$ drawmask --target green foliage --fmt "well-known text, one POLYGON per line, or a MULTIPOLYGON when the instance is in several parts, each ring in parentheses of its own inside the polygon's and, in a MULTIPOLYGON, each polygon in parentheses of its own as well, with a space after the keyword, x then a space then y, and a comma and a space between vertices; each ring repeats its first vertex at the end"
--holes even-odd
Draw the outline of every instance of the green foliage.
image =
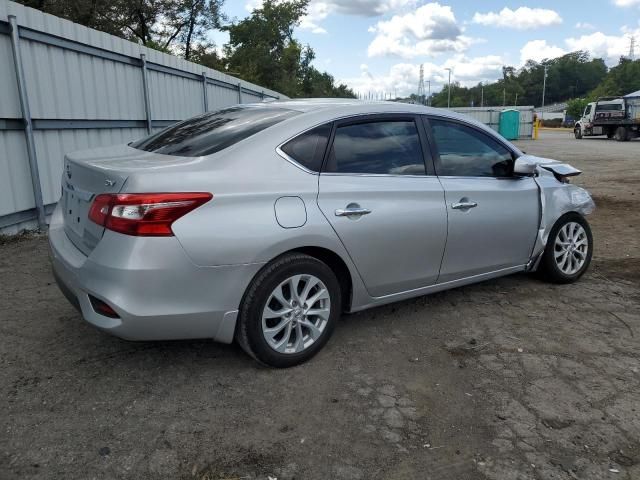
MULTIPOLYGON (((452 107, 469 106, 480 106, 484 92, 484 106, 522 105, 541 105, 545 65, 547 68, 547 81, 545 99, 546 104, 564 101, 568 98, 585 96, 607 76, 607 68, 602 59, 590 59, 586 52, 573 52, 557 58, 544 60, 540 63, 530 60, 519 70, 507 66, 503 68, 503 78, 497 81, 483 86, 479 84, 469 88, 454 83, 451 88, 451 103, 452 107)), ((447 105, 447 85, 443 90, 432 97, 432 105, 442 107, 447 105)))
POLYGON ((631 93, 640 90, 640 60, 632 61, 622 57, 619 64, 610 70, 605 80, 592 91, 590 97, 595 99, 604 96, 619 96, 631 93))
POLYGON ((209 30, 220 28, 222 23, 226 19, 220 10, 224 0, 180 0, 178 1, 165 1, 166 6, 158 35, 164 43, 165 47, 175 43, 178 50, 187 60, 191 60, 195 49, 205 47, 214 47, 207 40, 207 35, 209 30))
POLYGON ((316 55, 310 45, 302 46, 293 36, 293 30, 307 10, 308 0, 294 0, 287 2, 279 2, 275 0, 266 0, 261 8, 254 10, 250 16, 225 28, 229 33, 230 39, 225 48, 225 55, 227 63, 227 69, 235 75, 250 81, 284 93, 291 97, 304 96, 345 96, 354 97, 353 92, 344 85, 336 86, 333 76, 321 72, 311 65, 316 55))
POLYGON ((572 99, 567 102, 567 108, 566 112, 568 116, 572 117, 573 119, 577 120, 582 117, 583 112, 590 100, 582 98, 584 99, 572 99))

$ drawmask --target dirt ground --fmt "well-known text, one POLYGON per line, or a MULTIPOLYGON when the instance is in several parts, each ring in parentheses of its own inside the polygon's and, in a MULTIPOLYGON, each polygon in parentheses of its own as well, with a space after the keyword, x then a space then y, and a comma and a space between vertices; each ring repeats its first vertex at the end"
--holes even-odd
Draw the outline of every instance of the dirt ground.
POLYGON ((51 277, 45 237, 30 238, 0 244, 0 479, 59 479, 164 478, 209 480, 230 479, 515 479, 640 479, 640 254, 640 141, 621 143, 599 139, 573 140, 569 133, 544 132, 541 140, 518 142, 527 152, 564 160, 585 171, 576 181, 592 191, 599 207, 591 219, 596 245, 592 269, 575 285, 553 286, 521 274, 343 317, 327 347, 310 363, 286 371, 260 368, 237 348, 204 341, 130 343, 106 335, 87 325, 59 292, 51 277))

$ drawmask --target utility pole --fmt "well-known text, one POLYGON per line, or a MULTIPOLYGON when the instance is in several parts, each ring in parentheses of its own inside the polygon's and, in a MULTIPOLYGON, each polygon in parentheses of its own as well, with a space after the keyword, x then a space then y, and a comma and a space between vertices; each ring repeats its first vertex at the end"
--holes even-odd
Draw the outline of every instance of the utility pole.
POLYGON ((428 80, 428 99, 427 103, 430 107, 431 105, 431 82, 432 81, 428 80))
POLYGON ((635 59, 635 44, 636 40, 634 36, 631 36, 630 40, 629 59, 629 60, 634 61, 635 59))
POLYGON ((548 66, 546 65, 545 64, 544 69, 543 85, 542 102, 542 109, 544 108, 545 104, 546 85, 547 73, 548 66))
POLYGON ((450 108, 451 98, 451 74, 452 70, 451 68, 447 68, 444 70, 448 70, 449 73, 448 78, 448 99, 447 108, 450 108))
POLYGON ((503 88, 503 107, 506 106, 506 88, 507 87, 503 88))
POLYGON ((518 98, 518 94, 516 91, 515 98, 515 106, 517 106, 518 98))
POLYGON ((483 107, 484 105, 484 86, 481 82, 481 105, 479 106, 483 107))

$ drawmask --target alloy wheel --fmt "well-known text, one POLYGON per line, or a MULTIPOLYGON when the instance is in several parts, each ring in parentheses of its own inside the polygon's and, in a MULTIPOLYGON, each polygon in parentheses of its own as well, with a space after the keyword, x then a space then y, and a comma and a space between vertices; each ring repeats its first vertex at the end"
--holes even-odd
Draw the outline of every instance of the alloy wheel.
POLYGON ((331 314, 331 305, 329 291, 323 282, 318 278, 312 275, 299 274, 290 277, 278 285, 269 296, 262 313, 262 333, 269 346, 277 352, 287 354, 299 353, 308 348, 319 339, 326 327, 331 314))
POLYGON ((585 229, 579 223, 573 222, 569 222, 559 230, 555 240, 554 251, 554 258, 557 266, 565 275, 573 275, 580 271, 586 261, 589 247, 589 241, 585 229))

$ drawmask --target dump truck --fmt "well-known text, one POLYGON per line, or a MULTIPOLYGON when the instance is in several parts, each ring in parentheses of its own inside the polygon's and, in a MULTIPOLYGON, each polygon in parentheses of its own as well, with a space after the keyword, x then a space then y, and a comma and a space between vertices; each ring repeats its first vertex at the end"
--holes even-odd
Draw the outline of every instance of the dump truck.
POLYGON ((621 142, 640 137, 640 91, 623 97, 603 97, 594 102, 589 103, 585 108, 583 115, 575 124, 574 133, 576 140, 588 136, 598 136, 603 135, 621 142))

